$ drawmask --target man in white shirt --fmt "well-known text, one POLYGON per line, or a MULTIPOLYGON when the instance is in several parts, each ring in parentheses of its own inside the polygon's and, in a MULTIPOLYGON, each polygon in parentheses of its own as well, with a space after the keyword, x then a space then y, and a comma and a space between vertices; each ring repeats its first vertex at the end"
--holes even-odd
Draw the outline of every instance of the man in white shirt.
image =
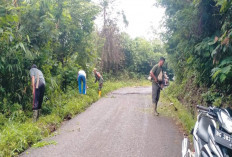
POLYGON ((77 78, 79 90, 80 95, 81 94, 86 94, 86 74, 84 70, 80 70, 78 73, 78 78, 77 78), (83 83, 83 92, 82 89, 82 81, 83 83))

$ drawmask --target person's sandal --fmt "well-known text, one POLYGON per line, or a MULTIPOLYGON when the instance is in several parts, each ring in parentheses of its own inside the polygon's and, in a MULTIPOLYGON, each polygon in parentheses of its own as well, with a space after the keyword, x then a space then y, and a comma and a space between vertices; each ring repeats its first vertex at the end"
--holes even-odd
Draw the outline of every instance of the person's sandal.
POLYGON ((155 117, 156 116, 159 116, 159 113, 158 112, 154 112, 155 117))

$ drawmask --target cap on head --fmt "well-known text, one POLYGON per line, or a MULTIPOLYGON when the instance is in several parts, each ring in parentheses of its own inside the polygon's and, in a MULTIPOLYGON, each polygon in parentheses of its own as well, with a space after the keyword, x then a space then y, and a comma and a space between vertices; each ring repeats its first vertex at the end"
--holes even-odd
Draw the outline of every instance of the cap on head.
POLYGON ((34 64, 30 67, 32 68, 36 68, 38 67, 34 64))
POLYGON ((164 61, 166 60, 164 59, 166 58, 162 57, 160 58, 160 62, 161 60, 164 61))

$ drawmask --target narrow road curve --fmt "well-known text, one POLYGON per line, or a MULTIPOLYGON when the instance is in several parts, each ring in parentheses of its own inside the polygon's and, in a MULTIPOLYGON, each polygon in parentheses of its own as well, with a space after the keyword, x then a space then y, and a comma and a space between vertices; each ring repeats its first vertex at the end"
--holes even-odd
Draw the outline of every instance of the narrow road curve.
POLYGON ((113 92, 95 103, 84 112, 62 125, 62 127, 57 131, 59 135, 44 140, 49 141, 56 141, 57 145, 51 145, 40 148, 31 148, 19 156, 26 157, 181 157, 181 144, 182 136, 177 127, 172 119, 163 116, 155 117, 153 116, 151 102, 151 87, 132 87, 130 88, 124 88, 113 92))

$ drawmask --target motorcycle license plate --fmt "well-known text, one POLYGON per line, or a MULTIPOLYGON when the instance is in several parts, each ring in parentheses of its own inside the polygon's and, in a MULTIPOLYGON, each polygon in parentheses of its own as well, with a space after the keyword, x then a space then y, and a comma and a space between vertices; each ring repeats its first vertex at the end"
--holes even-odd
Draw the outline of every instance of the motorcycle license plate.
POLYGON ((220 144, 230 149, 232 149, 232 136, 226 133, 219 130, 216 130, 215 133, 215 141, 220 144))

